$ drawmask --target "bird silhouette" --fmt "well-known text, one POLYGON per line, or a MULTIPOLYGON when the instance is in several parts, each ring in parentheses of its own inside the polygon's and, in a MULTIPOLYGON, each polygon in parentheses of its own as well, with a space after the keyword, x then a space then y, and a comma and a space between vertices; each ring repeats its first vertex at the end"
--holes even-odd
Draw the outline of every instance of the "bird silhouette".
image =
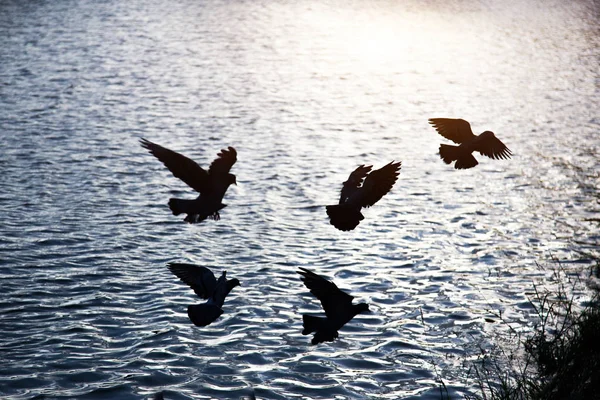
POLYGON ((368 312, 369 308, 367 303, 351 304, 354 297, 342 291, 332 282, 304 268, 299 268, 298 274, 302 275, 302 280, 311 293, 320 301, 327 317, 319 317, 307 315, 303 315, 303 329, 302 334, 307 335, 315 331, 315 334, 310 342, 314 345, 327 341, 333 341, 339 336, 337 331, 359 313, 368 312))
POLYGON ((168 269, 183 282, 190 286, 199 297, 203 299, 207 299, 207 303, 196 305, 189 305, 187 310, 190 320, 197 326, 207 326, 216 320, 223 312, 222 308, 226 297, 233 288, 241 285, 238 279, 227 279, 225 270, 217 281, 214 274, 208 268, 191 264, 179 263, 168 263, 168 269))
POLYGON ((437 131, 440 135, 460 145, 457 146, 441 144, 439 150, 440 157, 446 164, 450 164, 455 161, 455 169, 468 169, 476 166, 478 162, 471 153, 476 150, 481 154, 489 157, 493 159, 509 159, 512 153, 491 131, 486 131, 478 135, 474 135, 468 121, 461 119, 433 118, 428 121, 437 131))
POLYGON ((211 164, 207 172, 194 161, 183 155, 142 138, 140 144, 165 165, 174 175, 200 194, 195 200, 171 198, 168 203, 169 207, 175 216, 186 212, 187 216, 184 221, 191 223, 196 223, 207 219, 220 220, 219 211, 227 206, 221 202, 230 184, 237 184, 235 175, 228 173, 237 159, 237 152, 232 146, 222 150, 211 164))
POLYGON ((349 177, 343 184, 339 204, 326 206, 326 211, 330 219, 330 223, 338 229, 344 231, 350 231, 356 228, 360 222, 364 217, 360 210, 364 207, 368 207, 372 206, 391 190, 397 179, 401 166, 401 162, 392 162, 379 169, 371 172, 372 166, 367 166, 361 165, 352 172, 349 177))

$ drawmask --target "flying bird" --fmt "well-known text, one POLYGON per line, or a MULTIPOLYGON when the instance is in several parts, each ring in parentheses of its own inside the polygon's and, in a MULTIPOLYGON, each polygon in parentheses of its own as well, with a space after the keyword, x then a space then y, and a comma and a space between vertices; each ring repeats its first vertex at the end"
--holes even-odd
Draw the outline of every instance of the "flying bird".
POLYGON ((370 311, 367 303, 361 303, 353 305, 352 301, 354 297, 340 290, 335 284, 316 274, 304 268, 300 267, 298 273, 302 276, 302 280, 311 293, 320 301, 327 317, 319 317, 307 315, 303 315, 303 329, 302 334, 307 335, 315 331, 315 334, 310 342, 314 345, 327 341, 334 341, 338 336, 338 330, 359 313, 370 311))
POLYGON ((472 152, 477 151, 481 154, 489 157, 493 159, 508 159, 512 154, 510 150, 490 131, 486 131, 478 135, 474 135, 468 121, 461 119, 433 118, 428 121, 436 129, 439 134, 455 143, 459 144, 459 146, 441 144, 439 150, 440 157, 446 164, 450 164, 455 161, 455 169, 466 169, 474 167, 479 163, 473 156, 472 152))
POLYGON ((183 282, 190 286, 199 297, 203 299, 207 299, 207 302, 199 305, 189 305, 187 310, 189 319, 197 326, 207 326, 216 320, 223 312, 222 308, 226 297, 233 288, 241 285, 237 278, 227 280, 225 270, 217 281, 214 274, 208 268, 191 264, 179 263, 169 263, 167 268, 183 282))
POLYGON ((360 222, 364 217, 361 212, 362 207, 371 207, 385 195, 389 192, 396 181, 401 167, 401 162, 392 162, 379 169, 371 172, 372 166, 361 165, 352 172, 347 180, 343 184, 339 204, 326 206, 326 211, 330 219, 330 223, 338 229, 344 231, 350 231, 356 228, 360 222))
POLYGON ((169 207, 175 216, 186 212, 187 216, 184 221, 191 223, 196 223, 207 219, 220 220, 219 211, 227 206, 221 202, 230 184, 237 184, 235 175, 229 172, 231 168, 237 159, 237 152, 232 146, 222 150, 211 164, 208 172, 192 160, 183 155, 142 138, 139 143, 145 148, 168 168, 172 173, 176 177, 198 192, 199 196, 194 200, 171 198, 168 203, 169 207))

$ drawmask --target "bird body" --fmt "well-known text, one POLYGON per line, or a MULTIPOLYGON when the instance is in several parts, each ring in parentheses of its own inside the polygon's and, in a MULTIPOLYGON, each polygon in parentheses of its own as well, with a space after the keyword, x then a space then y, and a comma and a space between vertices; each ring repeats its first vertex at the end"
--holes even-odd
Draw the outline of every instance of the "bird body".
POLYGON ((442 136, 458 144, 458 146, 441 144, 439 150, 440 157, 446 164, 450 164, 456 160, 455 169, 466 169, 474 167, 479 163, 471 154, 476 151, 493 159, 509 159, 512 153, 491 131, 486 131, 478 135, 474 135, 468 122, 462 119, 433 118, 428 121, 437 131, 442 136))
POLYGON ((218 158, 214 160, 207 171, 200 167, 197 163, 185 156, 142 138, 140 141, 142 146, 147 149, 169 169, 175 177, 180 179, 200 194, 196 199, 186 199, 170 198, 168 205, 174 215, 187 214, 185 221, 191 223, 196 223, 208 219, 220 220, 219 211, 227 206, 221 202, 229 186, 236 183, 236 176, 229 172, 231 168, 237 159, 237 151, 232 147, 223 150, 218 154, 218 158))
POLYGON ((193 323, 197 326, 206 326, 215 321, 223 312, 222 308, 226 297, 233 288, 241 285, 237 278, 227 280, 225 271, 224 270, 218 280, 208 268, 191 264, 177 263, 168 263, 169 270, 183 282, 189 285, 200 298, 207 299, 207 303, 196 305, 188 305, 188 316, 193 323))
POLYGON ((183 213, 188 214, 184 220, 185 221, 191 223, 196 223, 201 222, 207 219, 220 220, 220 210, 227 206, 220 201, 215 201, 219 196, 204 196, 200 195, 195 199, 183 199, 173 198, 169 199, 168 205, 174 215, 179 215, 183 213))
POLYGON ((303 315, 303 335, 315 333, 311 342, 313 345, 327 341, 332 341, 339 337, 338 330, 342 327, 359 313, 369 311, 367 303, 351 304, 354 297, 342 291, 333 283, 305 268, 300 268, 299 274, 302 275, 302 280, 313 295, 319 299, 327 317, 320 317, 307 315, 303 315))
POLYGON ((402 162, 391 162, 380 169, 371 172, 372 166, 361 165, 354 170, 343 184, 340 197, 339 204, 326 206, 326 210, 330 219, 330 223, 340 230, 347 231, 353 230, 365 218, 361 212, 362 208, 372 206, 391 190, 397 179, 402 162))

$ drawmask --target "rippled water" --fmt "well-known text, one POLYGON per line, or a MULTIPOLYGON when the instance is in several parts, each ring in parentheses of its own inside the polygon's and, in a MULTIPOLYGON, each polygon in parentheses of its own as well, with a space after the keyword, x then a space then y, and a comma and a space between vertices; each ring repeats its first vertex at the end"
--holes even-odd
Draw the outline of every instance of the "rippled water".
POLYGON ((546 273, 535 265, 555 256, 571 268, 587 265, 587 257, 572 250, 598 251, 600 90, 599 9, 593 1, 279 1, 85 1, 3 1, 0 5, 0 208, 3 214, 0 229, 0 393, 4 399, 57 398, 148 398, 162 390, 166 399, 241 398, 255 391, 257 398, 408 398, 439 399, 440 378, 455 397, 471 392, 472 385, 462 364, 492 337, 496 326, 483 320, 498 311, 524 328, 532 322, 527 301, 533 280, 542 281, 546 273), (239 184, 227 193, 221 221, 190 226, 170 214, 165 202, 173 195, 191 198, 193 194, 137 143, 140 136, 180 151, 206 166, 221 148, 232 145, 239 151, 234 169, 239 184), (392 160, 402 160, 402 173, 392 192, 371 209, 355 232, 342 233, 329 226, 323 205, 334 203, 346 175, 359 164, 383 165, 392 160), (320 309, 295 272, 300 265, 325 275, 371 307, 372 313, 360 315, 341 330, 339 341, 310 347, 310 337, 301 335, 301 313, 320 309), (515 154, 509 162, 479 158, 479 167, 459 172, 439 161, 438 146, 445 141, 426 122, 431 116, 468 118, 476 132, 492 129, 515 154), (164 267, 168 261, 192 262, 227 272, 243 283, 227 299, 223 316, 207 328, 197 328, 188 321, 185 308, 199 299, 164 267))

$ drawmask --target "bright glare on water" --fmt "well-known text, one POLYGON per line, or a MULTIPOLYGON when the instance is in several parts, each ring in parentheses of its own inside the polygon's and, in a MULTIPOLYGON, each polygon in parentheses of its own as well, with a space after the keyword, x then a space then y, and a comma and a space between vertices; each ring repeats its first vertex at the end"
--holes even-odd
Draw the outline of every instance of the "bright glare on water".
POLYGON ((599 5, 592 0, 318 1, 304 0, 109 1, 65 1, 56 2, 3 1, 0 5, 0 245, 0 395, 3 399, 62 398, 85 399, 144 399, 162 391, 166 399, 243 398, 254 390, 258 399, 440 398, 441 379, 454 398, 473 393, 474 385, 467 362, 494 343, 497 332, 506 329, 499 313, 519 331, 531 329, 534 313, 529 304, 534 284, 545 285, 551 273, 539 267, 556 258, 576 274, 590 266, 585 252, 598 252, 600 160, 599 5), (141 136, 187 155, 206 168, 222 147, 235 146, 239 159, 232 169, 239 183, 228 190, 220 220, 190 226, 171 214, 166 204, 170 197, 193 198, 195 194, 138 144, 141 136), (391 192, 365 213, 365 220, 352 232, 339 232, 328 223, 324 206, 337 202, 342 183, 359 164, 382 166, 393 160, 402 161, 401 175, 391 192), (319 313, 320 305, 299 280, 298 266, 328 277, 372 309, 341 328, 339 340, 314 347, 302 333, 302 312, 319 313), (477 134, 491 129, 514 152, 511 160, 492 160, 477 154, 478 167, 460 172, 443 163, 437 154, 440 143, 450 144, 426 122, 433 117, 465 118, 477 134), (191 325, 186 307, 201 300, 165 268, 170 261, 193 262, 236 277, 243 283, 228 296, 222 317, 205 329, 191 325))

